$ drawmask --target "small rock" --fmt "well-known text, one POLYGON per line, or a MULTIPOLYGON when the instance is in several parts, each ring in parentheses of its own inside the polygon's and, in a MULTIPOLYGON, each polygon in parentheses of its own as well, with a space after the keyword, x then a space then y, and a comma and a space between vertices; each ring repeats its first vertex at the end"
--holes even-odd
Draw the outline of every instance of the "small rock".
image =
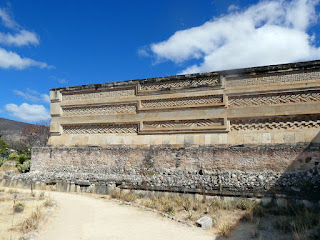
POLYGON ((205 216, 201 218, 196 221, 197 226, 201 227, 203 229, 210 229, 212 225, 212 218, 208 217, 209 216, 205 216))

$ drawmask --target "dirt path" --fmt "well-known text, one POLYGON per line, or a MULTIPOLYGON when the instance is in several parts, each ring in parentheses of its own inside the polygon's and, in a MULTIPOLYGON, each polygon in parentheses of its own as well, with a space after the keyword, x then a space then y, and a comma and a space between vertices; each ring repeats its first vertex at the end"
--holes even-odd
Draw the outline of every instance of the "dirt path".
POLYGON ((77 240, 120 240, 150 239, 155 240, 159 239, 172 240, 182 239, 212 240, 216 238, 207 232, 200 229, 188 227, 152 212, 144 211, 131 206, 120 205, 115 202, 92 198, 87 196, 72 194, 55 192, 51 192, 50 195, 57 203, 57 208, 47 223, 40 232, 38 240, 56 240, 60 239, 77 240))

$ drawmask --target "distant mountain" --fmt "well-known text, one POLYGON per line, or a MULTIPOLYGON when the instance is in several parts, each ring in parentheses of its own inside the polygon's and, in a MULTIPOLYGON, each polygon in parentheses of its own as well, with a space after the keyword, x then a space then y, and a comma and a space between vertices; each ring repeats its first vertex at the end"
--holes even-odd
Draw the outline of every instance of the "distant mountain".
POLYGON ((20 139, 22 135, 22 131, 27 127, 31 125, 33 125, 32 124, 16 121, 3 118, 0 118, 0 133, 2 134, 2 138, 5 139, 16 139, 14 140, 20 139))

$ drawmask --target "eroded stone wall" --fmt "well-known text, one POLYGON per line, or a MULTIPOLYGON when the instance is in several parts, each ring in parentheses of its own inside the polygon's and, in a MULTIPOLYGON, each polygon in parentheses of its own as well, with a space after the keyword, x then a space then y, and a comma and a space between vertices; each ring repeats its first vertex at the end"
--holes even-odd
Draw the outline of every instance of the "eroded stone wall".
POLYGON ((92 147, 78 148, 34 148, 32 154, 32 176, 37 181, 44 181, 48 183, 55 183, 62 181, 79 185, 89 186, 93 184, 104 185, 117 184, 123 188, 146 189, 151 189, 186 192, 204 192, 208 194, 251 195, 257 196, 267 194, 272 190, 276 193, 299 197, 303 197, 307 192, 316 198, 318 193, 314 186, 320 185, 320 171, 319 167, 320 157, 319 146, 294 146, 284 145, 275 147, 266 146, 244 147, 187 147, 183 148, 161 147, 141 148, 124 146, 120 148, 111 147, 107 148, 92 147))

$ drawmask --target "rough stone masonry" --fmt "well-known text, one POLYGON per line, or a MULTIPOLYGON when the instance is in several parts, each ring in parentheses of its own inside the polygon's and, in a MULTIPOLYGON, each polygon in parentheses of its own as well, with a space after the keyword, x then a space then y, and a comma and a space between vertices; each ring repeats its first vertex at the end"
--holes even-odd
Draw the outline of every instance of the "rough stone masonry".
POLYGON ((319 168, 320 156, 320 61, 304 62, 195 74, 59 88, 50 90, 51 108, 51 117, 50 136, 47 147, 32 149, 31 173, 16 178, 23 179, 31 179, 49 184, 61 183, 88 189, 115 184, 123 188, 148 189, 228 195, 246 195, 285 194, 292 197, 311 198, 319 198, 320 174, 319 168))

